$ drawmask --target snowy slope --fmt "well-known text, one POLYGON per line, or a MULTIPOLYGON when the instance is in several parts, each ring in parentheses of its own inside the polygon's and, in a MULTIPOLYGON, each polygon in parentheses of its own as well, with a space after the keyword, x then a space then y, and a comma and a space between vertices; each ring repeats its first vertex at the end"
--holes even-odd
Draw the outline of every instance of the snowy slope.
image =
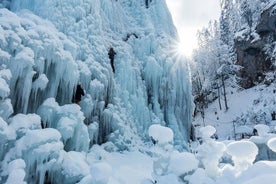
POLYGON ((196 116, 193 123, 196 126, 213 125, 217 130, 216 134, 218 135, 219 140, 234 139, 241 139, 241 134, 244 134, 246 136, 252 136, 254 127, 257 124, 264 124, 270 126, 270 132, 274 132, 275 121, 272 121, 272 115, 273 111, 276 111, 276 105, 275 84, 271 84, 270 86, 261 85, 245 90, 238 90, 229 88, 227 94, 227 98, 229 109, 225 111, 223 100, 221 100, 223 109, 220 111, 219 106, 218 99, 208 106, 205 112, 205 116, 204 121, 200 115, 196 116))

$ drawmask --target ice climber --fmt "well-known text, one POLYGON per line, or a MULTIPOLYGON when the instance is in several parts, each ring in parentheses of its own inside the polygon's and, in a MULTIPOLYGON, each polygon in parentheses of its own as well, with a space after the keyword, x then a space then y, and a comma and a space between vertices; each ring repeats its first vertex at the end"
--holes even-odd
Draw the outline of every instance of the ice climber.
POLYGON ((110 48, 108 53, 111 64, 112 69, 113 71, 113 73, 115 73, 114 60, 114 56, 115 58, 116 53, 112 47, 110 48))
POLYGON ((78 83, 77 86, 76 92, 74 94, 72 100, 72 102, 77 104, 80 105, 81 97, 85 95, 84 92, 83 87, 82 89, 81 83, 78 83))

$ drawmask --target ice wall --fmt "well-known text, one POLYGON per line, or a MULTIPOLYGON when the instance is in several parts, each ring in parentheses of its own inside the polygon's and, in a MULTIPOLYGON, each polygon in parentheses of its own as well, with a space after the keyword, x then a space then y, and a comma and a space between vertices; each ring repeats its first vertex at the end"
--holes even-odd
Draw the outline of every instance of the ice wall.
MULTIPOLYGON (((34 25, 23 26, 22 30, 28 32, 27 40, 22 39, 18 33, 20 40, 15 40, 18 46, 23 42, 24 48, 16 49, 10 46, 9 54, 15 53, 11 59, 17 67, 9 66, 13 74, 10 86, 12 102, 15 112, 35 112, 39 105, 48 97, 53 97, 62 105, 70 102, 74 86, 80 80, 85 88, 86 94, 81 104, 82 111, 84 112, 86 124, 98 124, 99 132, 96 142, 102 143, 110 138, 110 132, 113 139, 123 134, 127 137, 125 132, 130 131, 138 133, 141 137, 145 137, 147 128, 153 123, 159 123, 170 127, 175 131, 175 144, 182 144, 187 138, 189 133, 191 117, 191 99, 188 67, 184 60, 174 57, 173 45, 177 39, 177 34, 164 0, 151 1, 147 9, 144 0, 123 0, 119 1, 111 0, 71 0, 67 1, 51 0, 12 0, 10 6, 11 10, 26 22, 29 19, 34 20, 34 25), (112 45, 117 54, 115 58, 115 73, 112 72, 107 52, 112 45), (47 19, 49 26, 43 27, 46 21, 39 19, 47 19), (36 17, 23 9, 27 9, 40 18, 36 17), (22 61, 27 64, 21 66, 17 63, 22 61)), ((18 23, 18 28, 23 23, 18 23)))
POLYGON ((87 174, 85 155, 93 144, 111 141, 114 146, 113 150, 128 150, 137 147, 150 139, 146 132, 151 124, 159 124, 170 127, 174 134, 174 145, 181 149, 185 148, 190 129, 192 103, 189 76, 189 68, 185 60, 176 56, 175 46, 177 38, 177 34, 164 0, 150 0, 147 8, 144 0, 69 0, 65 1, 55 0, 13 0, 0 2, 1 6, 9 9, 0 8, 0 145, 0 151, 1 173, 0 182, 9 180, 13 176, 12 172, 4 172, 16 162, 20 162, 17 168, 21 173, 18 181, 25 177, 28 182, 37 183, 51 182, 56 183, 63 181, 67 183, 76 183, 87 174), (71 99, 75 87, 78 82, 82 83, 85 93, 80 105, 72 104, 71 99), (114 64, 116 72, 112 71, 108 53, 111 45, 116 53, 114 64), (76 154, 84 164, 80 165, 71 161, 76 154), (68 170, 67 166, 74 164, 74 170, 68 170), (37 154, 31 156, 32 151, 37 154))
MULTIPOLYGON (((188 66, 184 60, 176 57, 173 48, 177 35, 164 0, 151 1, 147 9, 144 1, 116 0, 71 0, 67 1, 49 0, 14 0, 8 3, 10 10, 0 8, 0 102, 2 122, 0 127, 2 140, 1 159, 5 158, 5 152, 9 151, 16 141, 28 132, 14 132, 9 117, 20 113, 38 113, 41 117, 42 125, 35 129, 48 128, 54 128, 60 132, 64 147, 68 151, 87 151, 91 144, 111 141, 120 149, 129 149, 132 145, 139 144, 144 140, 149 140, 147 130, 150 125, 156 123, 171 127, 175 134, 174 143, 183 149, 189 134, 192 109, 188 66), (71 98, 76 85, 80 81, 85 89, 86 94, 81 103, 81 109, 65 105, 71 103, 71 98), (112 71, 107 53, 111 45, 117 54, 115 58, 115 74, 112 71), (54 99, 55 107, 44 108, 48 98, 54 99), (79 132, 85 136, 81 145, 77 145, 79 132), (83 121, 88 127, 78 126, 83 121), (68 108, 75 108, 74 112, 68 108), (47 117, 52 113, 54 117, 47 117)), ((29 121, 17 119, 17 123, 29 121)))

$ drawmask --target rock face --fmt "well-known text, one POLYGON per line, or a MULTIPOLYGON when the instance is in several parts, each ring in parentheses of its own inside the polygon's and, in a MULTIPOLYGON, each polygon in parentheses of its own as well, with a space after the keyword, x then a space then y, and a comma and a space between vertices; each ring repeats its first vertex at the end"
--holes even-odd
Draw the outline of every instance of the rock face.
POLYGON ((261 15, 260 20, 256 27, 255 32, 250 34, 246 39, 240 39, 235 41, 235 45, 237 53, 237 64, 243 67, 239 72, 239 77, 241 77, 240 85, 245 88, 249 88, 255 85, 255 84, 263 81, 265 77, 264 73, 275 69, 273 65, 274 62, 272 57, 269 55, 268 50, 273 48, 268 47, 273 47, 273 43, 276 39, 276 8, 275 10, 276 5, 274 5, 265 10, 261 15))

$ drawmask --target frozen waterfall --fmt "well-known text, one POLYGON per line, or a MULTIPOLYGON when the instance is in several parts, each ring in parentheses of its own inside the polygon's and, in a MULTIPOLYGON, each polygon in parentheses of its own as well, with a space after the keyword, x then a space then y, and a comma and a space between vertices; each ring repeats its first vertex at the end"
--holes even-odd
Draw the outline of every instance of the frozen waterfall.
MULTIPOLYGON (((150 140, 147 134, 148 127, 153 124, 160 124, 171 128, 174 133, 174 145, 181 149, 185 149, 189 135, 191 123, 192 99, 188 63, 183 59, 178 58, 173 48, 177 38, 177 33, 166 5, 165 0, 151 0, 146 7, 144 0, 69 0, 65 1, 55 0, 12 0, 0 2, 0 142, 1 146, 0 157, 4 167, 8 167, 11 162, 18 159, 25 171, 30 181, 34 178, 27 173, 33 172, 36 163, 45 163, 43 167, 37 169, 34 173, 39 176, 37 182, 43 183, 46 176, 53 177, 56 172, 48 169, 53 166, 55 159, 60 163, 68 161, 71 155, 80 152, 87 152, 92 144, 100 144, 110 141, 120 150, 129 149, 135 145, 140 145, 150 140), (80 106, 71 103, 71 99, 77 82, 81 82, 86 94, 82 99, 80 106), (114 74, 108 56, 109 47, 113 47, 116 53, 114 64, 116 69, 114 74), (38 137, 28 151, 22 147, 31 136, 38 137), (37 157, 29 158, 28 153, 33 150, 38 153, 45 152, 37 157), (53 148, 48 151, 46 143, 53 148), (17 128, 12 127, 17 124, 17 128), (18 151, 15 155, 14 150, 18 151)), ((70 181, 78 181, 83 175, 71 176, 70 181)), ((69 177, 65 172, 63 176, 56 177, 58 182, 69 177)), ((3 178, 8 178, 9 173, 2 173, 3 178)))

